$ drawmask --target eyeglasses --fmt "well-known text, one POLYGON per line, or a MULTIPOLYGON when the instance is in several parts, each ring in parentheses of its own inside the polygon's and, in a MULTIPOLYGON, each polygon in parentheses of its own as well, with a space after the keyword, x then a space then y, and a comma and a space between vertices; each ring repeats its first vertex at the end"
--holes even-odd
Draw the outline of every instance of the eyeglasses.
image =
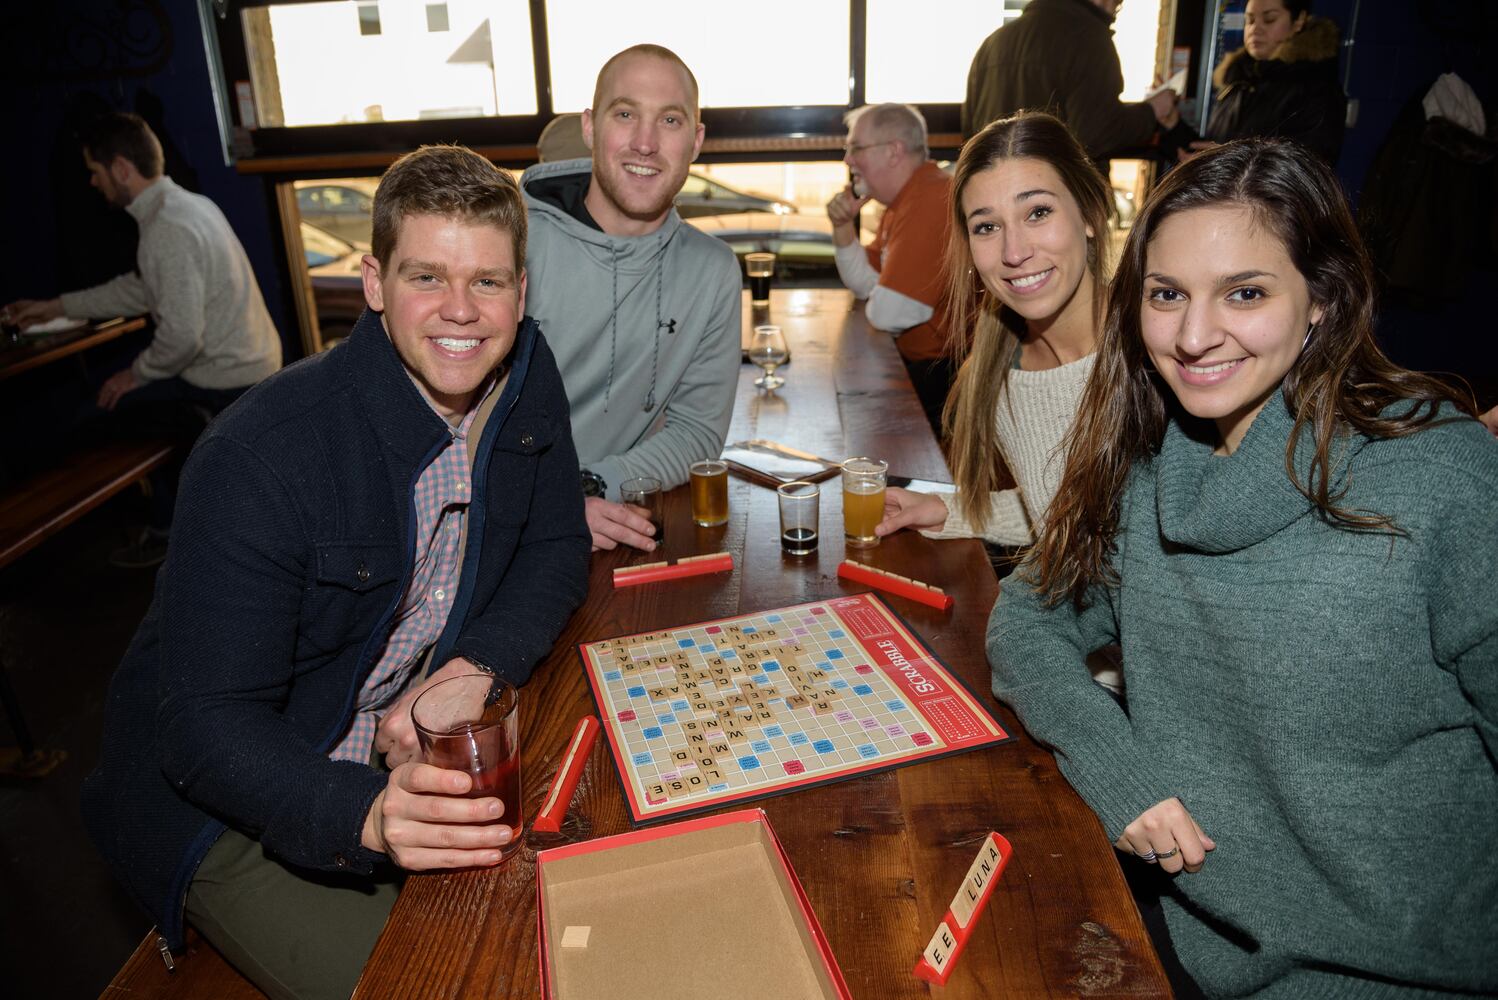
POLYGON ((894 140, 888 140, 879 142, 862 144, 850 143, 846 143, 843 147, 845 155, 855 155, 866 150, 892 144, 894 140))

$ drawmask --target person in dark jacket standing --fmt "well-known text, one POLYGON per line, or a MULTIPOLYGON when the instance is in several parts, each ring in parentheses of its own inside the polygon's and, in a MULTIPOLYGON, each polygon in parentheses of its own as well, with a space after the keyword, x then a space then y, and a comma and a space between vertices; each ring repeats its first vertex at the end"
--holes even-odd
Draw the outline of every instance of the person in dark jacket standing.
MULTIPOLYGON (((1206 129, 1206 141, 1189 142, 1192 151, 1241 138, 1276 137, 1296 141, 1335 166, 1345 133, 1346 99, 1338 78, 1339 31, 1332 20, 1309 15, 1310 0, 1249 0, 1245 17, 1245 46, 1227 55, 1212 74, 1217 97, 1206 129)), ((1179 127, 1167 137, 1167 144, 1180 139, 1179 127)))
POLYGON ((372 254, 362 259, 367 308, 346 341, 263 382, 226 411, 201 439, 184 468, 174 537, 149 610, 110 686, 101 763, 84 786, 84 816, 95 843, 173 949, 184 943, 184 916, 262 991, 277 997, 347 997, 383 926, 402 871, 493 865, 514 835, 496 798, 465 799, 469 776, 416 762, 408 704, 433 682, 478 670, 523 683, 585 595, 590 544, 579 491, 565 392, 550 349, 524 310, 526 220, 518 185, 481 156, 460 147, 426 147, 400 159, 383 178, 375 199, 372 254))
POLYGON ((1032 0, 1019 18, 1002 26, 982 43, 971 64, 962 112, 962 133, 969 138, 991 122, 1023 110, 1047 111, 1064 121, 1092 158, 1102 164, 1117 152, 1150 144, 1159 125, 1171 129, 1179 120, 1174 92, 1167 90, 1140 104, 1120 102, 1123 80, 1119 58, 1113 42, 1112 23, 1122 0, 1032 0))

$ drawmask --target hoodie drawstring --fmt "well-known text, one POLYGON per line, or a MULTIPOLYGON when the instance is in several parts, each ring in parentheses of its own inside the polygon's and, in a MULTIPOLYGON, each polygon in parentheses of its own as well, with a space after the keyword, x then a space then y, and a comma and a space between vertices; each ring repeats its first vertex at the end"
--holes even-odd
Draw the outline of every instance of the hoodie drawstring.
MULTIPOLYGON (((656 405, 655 392, 658 377, 659 343, 660 330, 664 328, 670 336, 676 334, 677 322, 676 318, 663 318, 664 257, 669 242, 663 234, 658 236, 655 273, 656 281, 656 322, 653 334, 651 382, 643 408, 645 412, 653 411, 656 405)), ((607 414, 616 360, 618 305, 618 248, 610 244, 613 307, 610 318, 610 364, 605 393, 605 412, 607 414)))
POLYGON ((612 285, 611 298, 612 306, 610 318, 610 362, 605 394, 605 408, 603 412, 607 413, 615 367, 617 331, 618 293, 618 248, 611 243, 610 248, 612 285))

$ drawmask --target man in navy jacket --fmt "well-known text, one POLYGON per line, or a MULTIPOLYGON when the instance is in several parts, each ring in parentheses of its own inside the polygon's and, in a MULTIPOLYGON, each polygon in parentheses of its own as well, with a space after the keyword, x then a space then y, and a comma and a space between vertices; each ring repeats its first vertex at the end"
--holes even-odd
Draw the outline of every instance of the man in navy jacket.
POLYGON ((589 547, 565 392, 551 352, 524 308, 525 215, 514 180, 468 149, 430 146, 404 157, 386 173, 376 197, 373 253, 363 259, 367 309, 346 341, 261 383, 221 416, 201 439, 184 469, 174 537, 149 611, 110 686, 101 763, 84 788, 84 815, 96 843, 172 948, 181 947, 186 919, 271 996, 347 996, 379 933, 398 885, 391 872, 495 864, 512 835, 496 798, 467 799, 468 775, 418 763, 408 711, 415 694, 441 679, 480 668, 521 684, 586 594, 589 547), (389 772, 369 764, 381 753, 389 772))

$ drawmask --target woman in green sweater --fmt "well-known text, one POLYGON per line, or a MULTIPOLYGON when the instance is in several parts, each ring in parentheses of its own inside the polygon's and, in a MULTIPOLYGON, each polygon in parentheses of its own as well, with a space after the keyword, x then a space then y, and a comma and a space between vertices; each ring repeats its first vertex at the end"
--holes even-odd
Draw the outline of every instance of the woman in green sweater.
POLYGON ((1394 367, 1374 346, 1371 268, 1335 177, 1318 159, 1292 146, 1252 139, 1205 152, 1170 173, 1133 225, 1117 271, 1093 374, 1082 399, 1065 472, 1036 547, 994 607, 987 638, 996 695, 1013 706, 1032 735, 1047 744, 1117 846, 1176 875, 1162 906, 1180 960, 1209 996, 1408 996, 1498 992, 1498 773, 1498 445, 1438 381, 1394 367), (1127 714, 1088 678, 1086 653, 1121 641, 1129 675, 1127 714))

